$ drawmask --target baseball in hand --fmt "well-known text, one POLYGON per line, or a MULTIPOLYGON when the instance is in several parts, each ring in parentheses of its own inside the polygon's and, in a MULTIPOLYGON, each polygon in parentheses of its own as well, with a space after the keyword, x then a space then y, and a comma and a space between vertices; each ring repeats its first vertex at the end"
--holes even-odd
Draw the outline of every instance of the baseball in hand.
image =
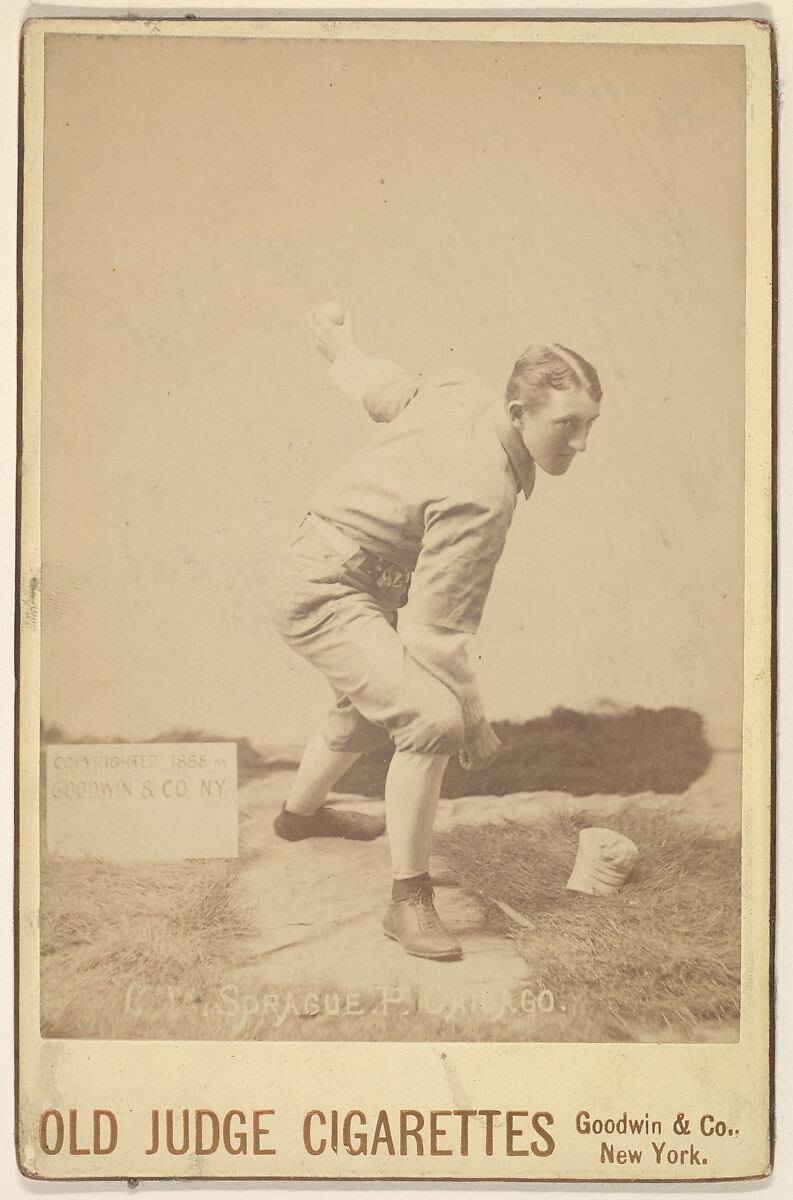
POLYGON ((351 313, 336 302, 326 302, 313 306, 308 315, 308 324, 314 335, 318 351, 327 359, 332 362, 347 348, 353 344, 351 313))
POLYGON ((345 311, 339 303, 331 302, 325 302, 316 306, 314 310, 314 314, 317 319, 324 322, 340 325, 344 324, 345 316, 345 311))

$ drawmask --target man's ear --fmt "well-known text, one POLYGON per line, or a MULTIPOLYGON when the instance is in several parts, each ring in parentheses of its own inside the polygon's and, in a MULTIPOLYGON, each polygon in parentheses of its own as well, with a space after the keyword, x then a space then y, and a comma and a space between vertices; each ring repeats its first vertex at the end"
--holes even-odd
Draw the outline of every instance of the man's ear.
POLYGON ((514 400, 509 403, 507 410, 508 415, 513 424, 522 427, 525 411, 522 405, 519 401, 514 400))

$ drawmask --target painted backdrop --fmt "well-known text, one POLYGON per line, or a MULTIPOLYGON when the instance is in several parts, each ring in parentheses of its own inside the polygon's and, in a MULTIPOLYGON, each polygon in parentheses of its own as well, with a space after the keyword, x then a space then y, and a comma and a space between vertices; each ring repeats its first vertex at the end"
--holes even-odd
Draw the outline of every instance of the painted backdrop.
POLYGON ((563 479, 541 476, 530 502, 519 507, 474 649, 489 715, 517 719, 600 702, 693 706, 718 729, 740 729, 743 583, 744 65, 740 47, 540 45, 481 43, 92 38, 47 37, 44 252, 43 425, 43 716, 68 734, 146 739, 179 726, 262 743, 303 738, 329 699, 324 685, 271 632, 263 601, 273 558, 301 517, 311 486, 370 436, 375 427, 331 390, 303 319, 312 302, 333 298, 352 308, 361 346, 421 370, 461 364, 502 386, 525 344, 551 338, 575 348, 597 363, 604 387, 603 413, 586 453, 563 479))

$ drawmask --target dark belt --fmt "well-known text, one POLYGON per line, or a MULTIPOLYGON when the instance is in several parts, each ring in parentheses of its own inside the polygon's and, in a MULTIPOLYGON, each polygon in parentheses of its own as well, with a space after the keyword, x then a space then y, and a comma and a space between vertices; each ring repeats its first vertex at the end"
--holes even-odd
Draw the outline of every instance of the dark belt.
POLYGON ((308 523, 336 549, 349 556, 344 564, 348 570, 359 572, 369 579, 380 592, 397 597, 403 594, 406 598, 412 575, 410 570, 397 564, 362 547, 331 523, 310 513, 306 519, 308 523))

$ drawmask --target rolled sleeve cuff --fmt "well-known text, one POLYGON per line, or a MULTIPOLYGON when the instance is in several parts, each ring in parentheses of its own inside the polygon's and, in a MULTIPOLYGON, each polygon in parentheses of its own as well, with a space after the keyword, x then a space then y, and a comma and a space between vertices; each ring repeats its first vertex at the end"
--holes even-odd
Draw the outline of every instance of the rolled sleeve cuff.
POLYGON ((469 636, 448 628, 418 624, 409 618, 401 625, 402 636, 411 655, 431 673, 441 680, 456 696, 460 705, 465 726, 472 726, 484 719, 484 712, 475 676, 466 649, 469 636))
POLYGON ((461 705, 462 709, 464 726, 468 727, 473 726, 484 720, 485 714, 480 698, 477 695, 463 700, 461 705))

